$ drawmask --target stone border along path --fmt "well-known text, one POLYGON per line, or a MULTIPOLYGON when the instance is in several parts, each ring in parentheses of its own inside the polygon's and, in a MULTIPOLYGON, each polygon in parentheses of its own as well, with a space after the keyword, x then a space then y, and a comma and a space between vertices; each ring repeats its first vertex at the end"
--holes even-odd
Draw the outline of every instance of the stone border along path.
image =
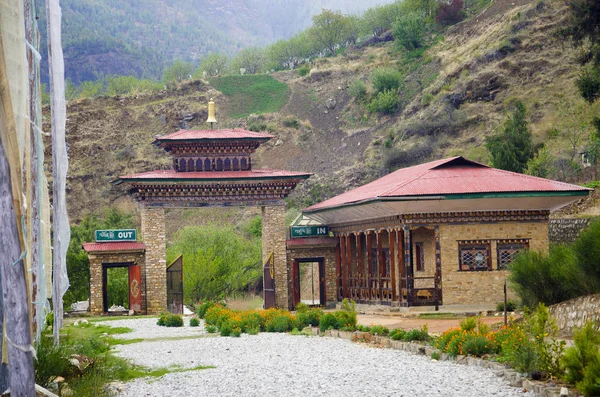
MULTIPOLYGON (((112 385, 111 389, 119 396, 183 396, 187 395, 238 396, 362 396, 367 395, 390 396, 442 396, 479 397, 492 396, 505 397, 534 395, 508 385, 506 380, 488 368, 460 365, 447 361, 436 362, 427 357, 400 350, 376 348, 363 343, 354 343, 340 338, 340 332, 329 333, 338 338, 297 336, 287 334, 261 333, 255 336, 244 334, 239 338, 227 337, 200 337, 205 334, 203 323, 197 329, 198 338, 189 339, 186 329, 158 327, 155 319, 143 319, 112 320, 103 324, 133 328, 135 337, 143 335, 154 340, 116 346, 116 354, 136 364, 154 368, 177 366, 184 368, 192 368, 200 365, 217 367, 213 369, 165 374, 160 378, 146 378, 112 385), (179 336, 187 339, 160 340, 159 334, 169 338, 179 336)), ((114 336, 120 338, 128 334, 114 336)))

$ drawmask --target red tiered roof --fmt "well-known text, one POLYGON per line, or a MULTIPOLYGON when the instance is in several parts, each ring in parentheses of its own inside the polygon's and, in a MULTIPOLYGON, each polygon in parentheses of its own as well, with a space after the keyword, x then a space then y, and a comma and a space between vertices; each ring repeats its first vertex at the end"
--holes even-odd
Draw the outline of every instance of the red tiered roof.
POLYGON ((172 181, 190 182, 195 181, 235 180, 251 180, 274 179, 282 179, 299 178, 304 179, 309 177, 313 174, 307 173, 282 170, 264 169, 255 169, 257 170, 233 171, 214 171, 192 172, 178 172, 174 170, 159 170, 124 176, 112 182, 113 184, 117 185, 123 182, 150 182, 155 181, 159 182, 172 181))
POLYGON ((495 193, 538 193, 545 192, 550 193, 583 192, 592 190, 579 186, 565 183, 497 169, 458 156, 431 162, 398 170, 372 182, 309 207, 304 210, 309 213, 314 211, 382 199, 425 196, 436 196, 495 193))
POLYGON ((130 251, 145 250, 146 247, 144 243, 140 242, 103 242, 101 243, 82 243, 83 249, 87 252, 115 251, 130 251))
POLYGON ((193 141, 212 140, 256 140, 265 141, 274 138, 272 134, 254 132, 241 129, 220 129, 216 130, 181 130, 177 132, 162 136, 160 136, 155 139, 155 143, 162 142, 193 141))

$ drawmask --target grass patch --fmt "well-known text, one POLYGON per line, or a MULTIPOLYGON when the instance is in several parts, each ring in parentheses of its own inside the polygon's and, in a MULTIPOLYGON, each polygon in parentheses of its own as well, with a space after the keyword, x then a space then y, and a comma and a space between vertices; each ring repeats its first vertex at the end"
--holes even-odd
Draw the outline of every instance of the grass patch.
POLYGON ((279 81, 268 75, 244 75, 242 76, 227 76, 210 79, 210 83, 219 91, 229 98, 230 105, 229 110, 231 118, 242 118, 254 114, 270 113, 279 111, 286 104, 289 94, 289 89, 287 84, 279 81))
POLYGON ((123 376, 122 380, 126 381, 144 377, 160 377, 165 375, 169 373, 177 373, 195 371, 199 370, 212 369, 217 368, 214 366, 205 366, 199 365, 192 368, 181 368, 180 366, 166 367, 155 369, 150 369, 143 367, 133 367, 126 372, 123 376))
POLYGON ((464 318, 464 316, 452 313, 422 313, 416 318, 423 319, 451 319, 464 318))

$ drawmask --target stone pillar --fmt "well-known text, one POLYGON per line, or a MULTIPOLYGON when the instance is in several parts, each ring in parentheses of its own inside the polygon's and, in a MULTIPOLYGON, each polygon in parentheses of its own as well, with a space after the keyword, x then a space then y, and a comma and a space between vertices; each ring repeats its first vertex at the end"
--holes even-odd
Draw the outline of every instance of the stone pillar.
POLYGON ((103 313, 103 285, 102 272, 103 272, 101 259, 95 255, 88 255, 90 268, 90 294, 89 301, 90 305, 89 309, 91 314, 95 315, 99 315, 103 313))
POLYGON ((142 269, 142 273, 141 278, 146 280, 146 300, 147 314, 152 315, 159 314, 167 311, 166 270, 166 247, 165 224, 165 213, 163 208, 143 207, 141 211, 141 229, 143 241, 146 246, 146 250, 145 265, 142 269))
POLYGON ((271 252, 275 253, 274 254, 275 303, 278 308, 291 309, 292 305, 292 297, 290 293, 291 279, 291 273, 290 265, 287 261, 286 246, 286 235, 285 208, 282 204, 281 206, 269 206, 261 207, 262 221, 262 254, 263 264, 266 263, 271 252))

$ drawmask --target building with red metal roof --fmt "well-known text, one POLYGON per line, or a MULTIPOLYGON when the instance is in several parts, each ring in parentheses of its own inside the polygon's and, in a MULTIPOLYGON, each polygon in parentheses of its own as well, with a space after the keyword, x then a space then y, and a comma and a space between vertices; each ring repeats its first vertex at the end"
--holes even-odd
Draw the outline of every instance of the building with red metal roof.
MULTIPOLYGON (((508 274, 507 267, 519 253, 528 250, 544 251, 548 249, 548 221, 550 213, 588 195, 591 189, 565 183, 497 169, 460 157, 452 157, 398 170, 369 183, 304 209, 302 213, 304 225, 327 225, 331 234, 338 240, 335 263, 325 263, 324 274, 335 274, 335 294, 337 301, 347 298, 361 303, 393 306, 450 305, 482 305, 490 309, 503 299, 504 282, 508 274)), ((304 257, 314 257, 309 244, 293 243, 288 242, 288 255, 293 262, 304 257)))

